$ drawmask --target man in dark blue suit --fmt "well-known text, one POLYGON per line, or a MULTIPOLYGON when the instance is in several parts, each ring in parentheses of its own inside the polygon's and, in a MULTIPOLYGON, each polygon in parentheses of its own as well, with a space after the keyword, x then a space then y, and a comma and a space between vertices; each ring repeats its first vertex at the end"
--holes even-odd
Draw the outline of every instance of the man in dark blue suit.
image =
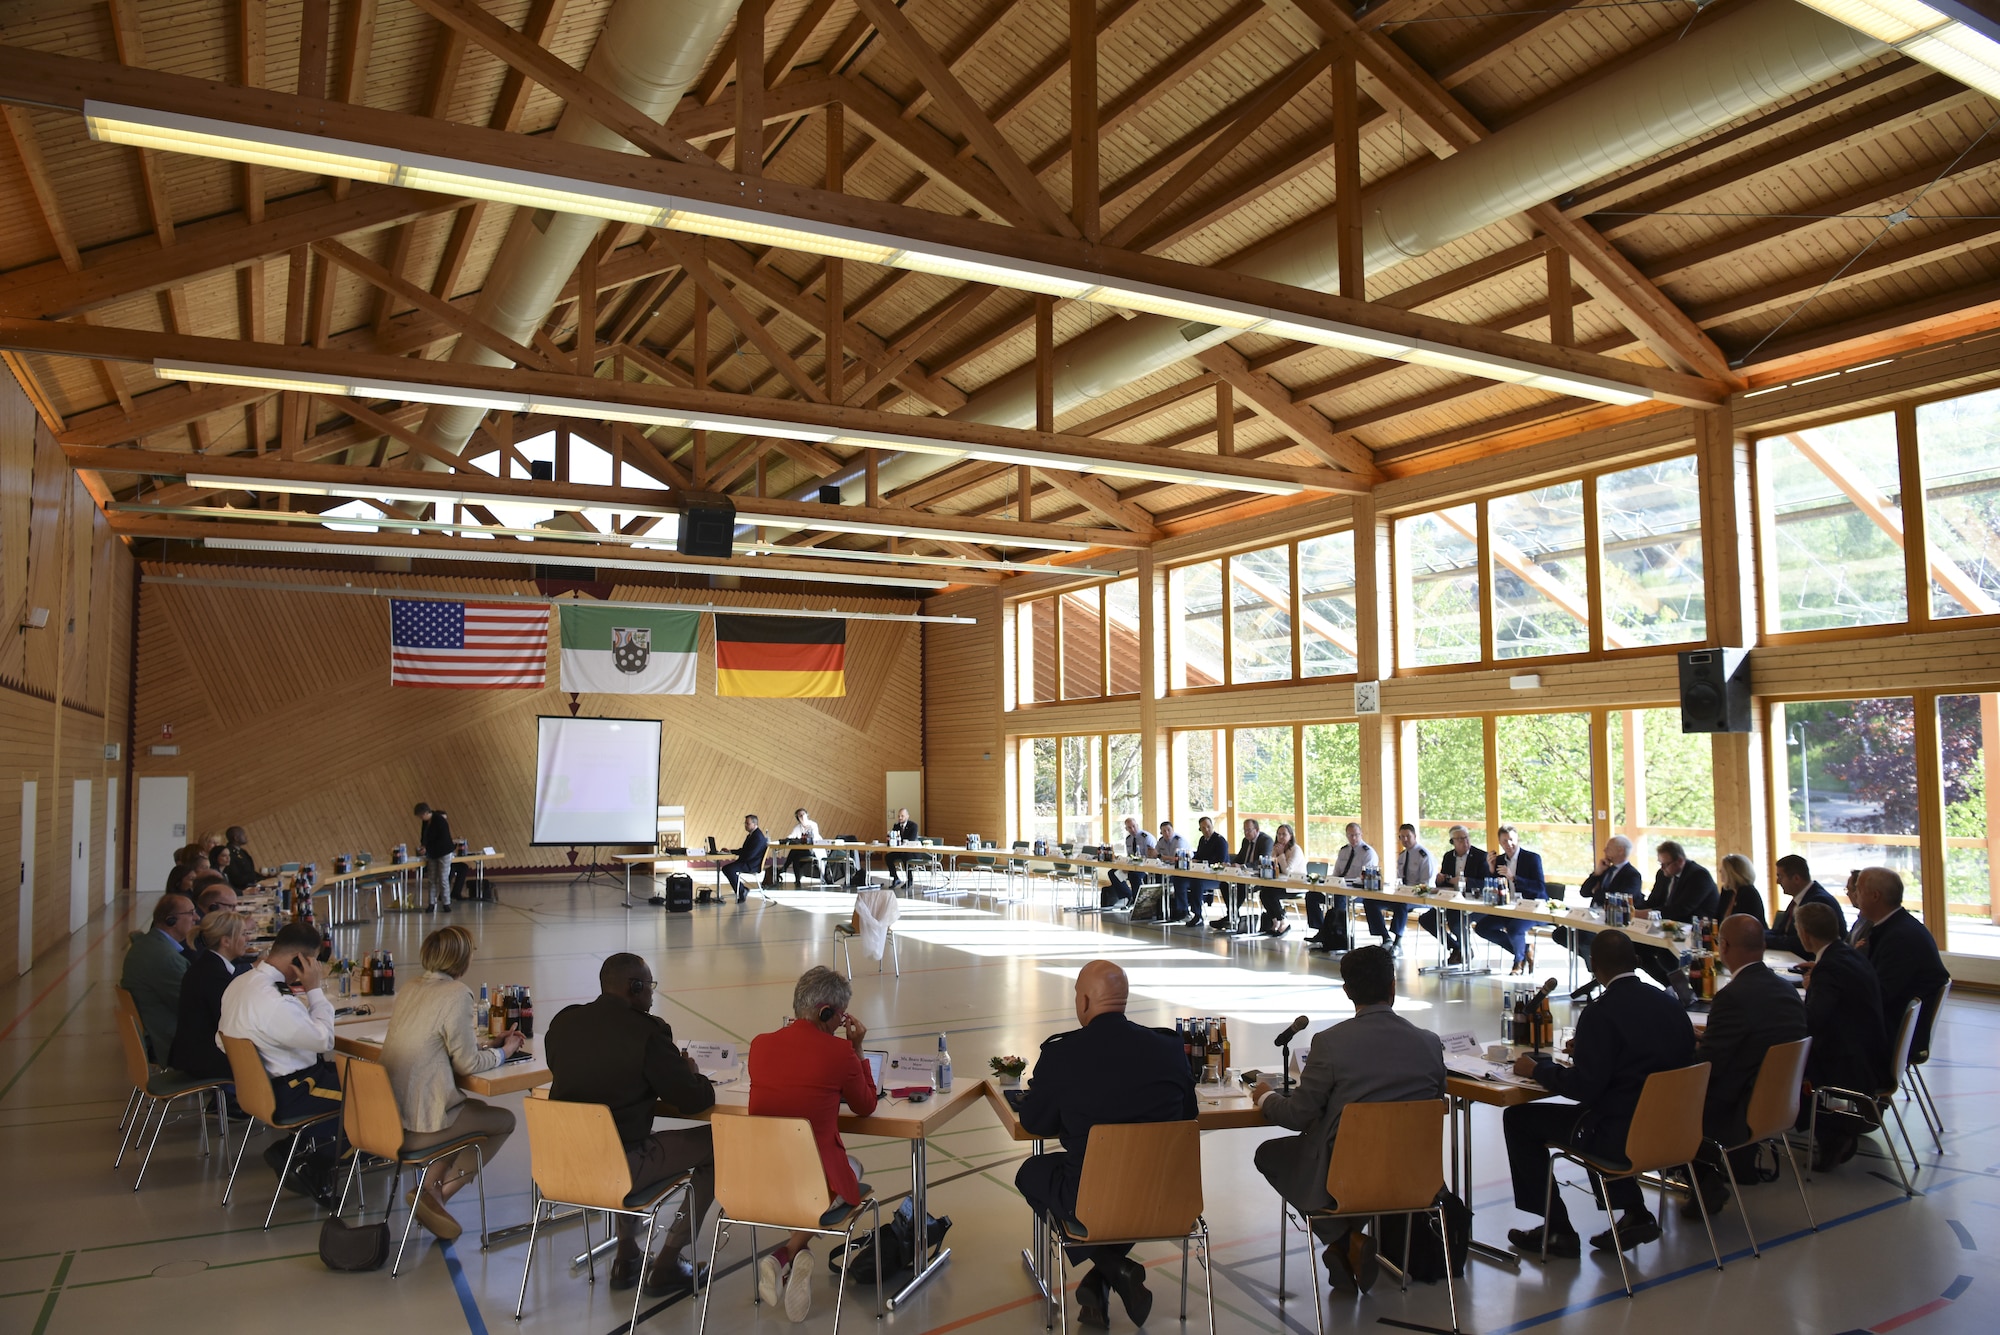
MULTIPOLYGON (((1022 1127, 1038 1137, 1060 1139, 1063 1152, 1030 1156, 1017 1172, 1016 1185, 1040 1217, 1054 1211, 1073 1219, 1090 1128, 1099 1124, 1193 1120, 1198 1115, 1193 1081, 1182 1045, 1171 1035, 1135 1024, 1124 1016, 1130 987, 1123 969, 1108 960, 1094 960, 1084 966, 1075 985, 1076 1011, 1081 1028, 1051 1037, 1042 1044, 1032 1079, 1018 1110, 1022 1127)), ((1143 1325, 1153 1303, 1142 1265, 1129 1259, 1130 1246, 1070 1247, 1070 1262, 1094 1264, 1077 1288, 1082 1325, 1108 1328, 1108 1295, 1115 1290, 1134 1324, 1143 1325)))
MULTIPOLYGON (((1846 943, 1842 917, 1830 906, 1802 903, 1796 914, 1796 929, 1812 962, 1804 998, 1808 1032, 1813 1039, 1806 1070, 1808 1084, 1871 1096, 1888 1085, 1891 1044, 1884 1023, 1880 988, 1873 969, 1855 948, 1846 943)), ((1817 1166, 1822 1172, 1854 1156, 1861 1133, 1870 1126, 1859 1118, 1828 1112, 1818 1119, 1817 1166)))
MULTIPOLYGON (((1717 945, 1720 962, 1731 975, 1711 1004, 1707 1025, 1697 1045, 1694 1060, 1712 1065, 1703 1114, 1703 1135, 1722 1147, 1739 1145, 1749 1136, 1748 1116, 1751 1097, 1769 1048, 1807 1037, 1806 1011, 1790 979, 1773 972, 1764 962, 1763 926, 1750 915, 1731 915, 1718 926, 1717 945)), ((1710 1215, 1726 1204, 1729 1197, 1719 1159, 1711 1161, 1712 1149, 1704 1144, 1704 1158, 1696 1160, 1696 1178, 1710 1215)), ((1691 1199, 1682 1205, 1683 1218, 1700 1219, 1700 1206, 1691 1199)))
POLYGON ((1893 1044, 1906 1007, 1914 999, 1922 1004, 1911 1051, 1928 1051, 1939 991, 1950 979, 1932 936, 1922 922, 1902 908, 1904 886, 1899 874, 1882 866, 1861 869, 1853 891, 1858 913, 1867 925, 1858 949, 1873 968, 1880 985, 1885 1027, 1893 1044))
POLYGON ((1812 953, 1804 948, 1794 924, 1796 911, 1808 903, 1823 903, 1833 911, 1843 940, 1846 933, 1845 913, 1838 899, 1812 878, 1808 861, 1797 854, 1789 854, 1776 861, 1774 880, 1788 898, 1787 906, 1776 915, 1766 933, 1766 948, 1803 956, 1812 953))
POLYGON ((739 880, 745 874, 761 874, 768 847, 768 839, 760 827, 759 818, 753 814, 744 817, 745 841, 735 852, 734 860, 722 866, 720 870, 734 892, 738 903, 743 903, 747 898, 747 891, 739 880))
MULTIPOLYGON (((1479 889, 1491 874, 1487 851, 1472 845, 1468 828, 1462 825, 1454 825, 1449 829, 1450 849, 1443 855, 1440 871, 1435 883, 1440 888, 1454 888, 1461 879, 1467 890, 1479 889)), ((1433 935, 1441 937, 1449 949, 1448 966, 1462 965, 1468 914, 1462 910, 1445 910, 1426 909, 1419 917, 1419 925, 1433 935)))
MULTIPOLYGON (((1579 902, 1602 908, 1610 895, 1621 894, 1637 898, 1643 890, 1643 879, 1639 869, 1630 862, 1632 847, 1629 839, 1621 835, 1614 835, 1606 840, 1601 858, 1594 871, 1579 887, 1579 902)), ((1588 967, 1591 960, 1593 933, 1558 926, 1551 935, 1555 943, 1578 954, 1588 967)))
MULTIPOLYGON (((1512 892, 1527 900, 1543 900, 1547 898, 1542 859, 1538 853, 1521 847, 1516 827, 1504 824, 1498 831, 1499 852, 1492 861, 1492 874, 1503 880, 1512 892)), ((1528 920, 1495 915, 1475 915, 1472 920, 1474 933, 1509 951, 1513 962, 1511 973, 1519 975, 1534 964, 1528 920)))
MULTIPOLYGON (((1721 894, 1713 876, 1705 867, 1688 859, 1683 846, 1676 841, 1666 840, 1657 845, 1656 851, 1659 867, 1652 890, 1643 907, 1650 911, 1658 911, 1664 920, 1691 924, 1696 918, 1715 919, 1721 915, 1721 894)), ((1680 965, 1675 953, 1658 947, 1641 946, 1638 951, 1641 967, 1664 986, 1680 965)))
MULTIPOLYGON (((1685 1067, 1692 1061, 1695 1044, 1691 1023, 1673 997, 1650 986, 1638 975, 1635 945, 1621 930, 1596 933, 1591 968, 1603 991, 1578 1017, 1570 1065, 1558 1064, 1549 1053, 1521 1054, 1514 1069, 1574 1103, 1537 1102, 1505 1109, 1503 1128, 1518 1210, 1537 1215, 1543 1213, 1550 1145, 1565 1144, 1597 1155, 1620 1156, 1646 1079, 1653 1073, 1685 1067)), ((1624 1211, 1615 1239, 1610 1229, 1592 1238, 1593 1250, 1608 1251, 1620 1242, 1627 1249, 1660 1237, 1659 1223, 1644 1204, 1637 1180, 1625 1178, 1602 1183, 1605 1207, 1624 1211)), ((1559 1192, 1543 1226, 1509 1232, 1510 1240, 1522 1255, 1546 1248, 1551 1256, 1579 1256, 1580 1242, 1559 1192)))

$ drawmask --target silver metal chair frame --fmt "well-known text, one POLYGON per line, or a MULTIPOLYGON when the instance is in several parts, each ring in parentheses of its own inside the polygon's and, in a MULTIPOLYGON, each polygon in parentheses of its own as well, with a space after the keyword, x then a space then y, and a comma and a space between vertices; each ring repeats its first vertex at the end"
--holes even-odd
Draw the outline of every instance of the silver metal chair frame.
MULTIPOLYGON (((719 1256, 728 1224, 743 1224, 751 1230, 751 1252, 754 1263, 758 1253, 756 1232, 760 1228, 779 1229, 787 1233, 802 1232, 816 1236, 839 1237, 843 1239, 843 1257, 852 1256, 853 1228, 863 1211, 872 1211, 876 1244, 873 1248, 878 1320, 885 1309, 880 1244, 880 1201, 871 1193, 850 1209, 839 1228, 825 1227, 795 1229, 789 1225, 743 1219, 732 1219, 719 1208, 711 1233, 711 1258, 719 1256)), ((843 1269, 837 1281, 833 1332, 837 1335, 848 1273, 843 1269)), ((704 1285, 702 1306, 697 1329, 699 1335, 704 1335, 713 1287, 704 1285)), ((762 1300, 753 1283, 753 1305, 761 1305, 762 1300)))

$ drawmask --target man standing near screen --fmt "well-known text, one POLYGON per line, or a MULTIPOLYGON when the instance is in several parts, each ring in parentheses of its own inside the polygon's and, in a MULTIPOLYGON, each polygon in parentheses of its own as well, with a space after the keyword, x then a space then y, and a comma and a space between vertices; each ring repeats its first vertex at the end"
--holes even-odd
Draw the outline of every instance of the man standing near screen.
POLYGON ((425 859, 425 877, 429 886, 426 912, 435 909, 451 911, 450 873, 456 847, 446 812, 434 809, 426 803, 418 802, 413 810, 420 822, 419 844, 425 859))
POLYGON ((721 866, 720 870, 729 883, 739 904, 747 900, 747 890, 741 885, 740 877, 747 873, 761 874, 768 846, 768 839, 761 829, 758 817, 753 814, 744 816, 745 841, 735 852, 734 860, 721 866))

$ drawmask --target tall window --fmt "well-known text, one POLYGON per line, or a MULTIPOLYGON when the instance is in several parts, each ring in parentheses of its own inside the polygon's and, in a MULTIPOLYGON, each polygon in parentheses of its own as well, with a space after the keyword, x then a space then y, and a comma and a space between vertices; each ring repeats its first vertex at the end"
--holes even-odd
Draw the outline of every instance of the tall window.
POLYGON ((1023 805, 1029 815, 1020 837, 1054 842, 1059 839, 1058 754, 1058 739, 1051 737, 1027 738, 1022 767, 1028 790, 1023 805))
POLYGON ((1021 703, 1044 702, 1058 700, 1057 608, 1055 599, 1037 599, 1018 604, 1016 616, 1017 644, 1017 688, 1021 703))
POLYGON ((1106 763, 1107 825, 1109 834, 1115 841, 1122 837, 1123 819, 1130 815, 1146 823, 1141 807, 1141 750, 1139 733, 1127 734, 1112 734, 1107 738, 1106 763))
MULTIPOLYGON (((1719 856, 1714 825, 1713 750, 1710 735, 1682 733, 1678 708, 1611 711, 1608 715, 1612 831, 1632 840, 1634 862, 1646 867, 1654 844, 1670 838, 1683 844, 1692 859, 1715 871, 1719 856)), ((1769 869, 1759 869, 1760 885, 1769 879, 1769 869)))
POLYGON ((1482 654, 1482 583, 1479 572, 1476 506, 1468 504, 1395 521, 1399 660, 1413 667, 1480 661, 1482 654))
POLYGON ((1060 595, 1062 658, 1062 696, 1066 699, 1096 698, 1104 695, 1103 627, 1099 604, 1102 590, 1093 588, 1060 595))
POLYGON ((1062 739, 1062 841, 1076 843, 1103 843, 1101 760, 1098 739, 1090 736, 1070 736, 1062 739))
MULTIPOLYGON (((1361 818, 1359 731, 1358 724, 1316 724, 1303 727, 1306 828, 1297 832, 1310 860, 1331 862, 1345 839, 1344 826, 1361 818)), ((1367 832, 1379 856, 1387 857, 1385 850, 1392 843, 1387 832, 1367 832)))
POLYGON ((1908 618, 1902 538, 1903 522, 1899 455, 1894 413, 1885 414, 1769 437, 1759 441, 1759 483, 1764 519, 1769 625, 1778 632, 1897 623, 1908 618))
POLYGON ((1873 865, 1887 866, 1901 874, 1906 884, 1905 908, 1920 916, 1919 810, 1914 699, 1901 697, 1783 703, 1772 706, 1774 735, 1784 740, 1789 793, 1778 852, 1795 852, 1807 858, 1818 881, 1837 892, 1850 870, 1873 865))
POLYGON ((1356 672, 1356 579, 1354 559, 1354 536, 1351 530, 1300 541, 1297 547, 1301 606, 1300 643, 1301 654, 1300 675, 1304 677, 1339 675, 1356 672))
POLYGON ((1218 560, 1175 568, 1169 575, 1169 651, 1172 687, 1180 688, 1219 685, 1226 681, 1223 629, 1222 563, 1218 560))
POLYGON ((1125 579, 1098 586, 1021 601, 1015 607, 1015 704, 1029 704, 1097 698, 1138 692, 1139 602, 1136 579, 1125 579))
POLYGON ((1945 847, 1946 909, 1942 945, 1955 952, 2000 957, 2000 786, 1990 768, 2000 748, 2000 694, 1941 696, 1937 701, 1941 761, 1943 828, 1945 847))
POLYGON ((2000 427, 2000 390, 1920 406, 1915 414, 1924 491, 1924 516, 1929 562, 1928 578, 1930 615, 1937 619, 2000 613, 2000 427))
POLYGON ((1594 866, 1590 745, 1590 715, 1579 713, 1500 715, 1494 723, 1501 820, 1517 825, 1522 843, 1542 855, 1546 877, 1575 886, 1594 866))
MULTIPOLYGON (((1415 743, 1415 783, 1418 827, 1423 842, 1432 850, 1435 864, 1448 846, 1447 831, 1452 824, 1466 824, 1475 845, 1489 848, 1486 820, 1486 776, 1483 720, 1476 718, 1418 719, 1411 728, 1415 743)), ((1409 747, 1405 747, 1405 763, 1409 761, 1409 747)))
POLYGON ((1579 479, 1495 499, 1488 503, 1495 626, 1495 654, 1502 659, 1586 652, 1590 647, 1590 612, 1584 538, 1583 484, 1579 479))
MULTIPOLYGON (((1239 828, 1243 819, 1256 818, 1264 832, 1273 832, 1279 823, 1293 823, 1297 835, 1295 796, 1293 733, 1292 727, 1236 728, 1233 732, 1235 822, 1239 828)), ((1231 831, 1232 843, 1237 839, 1237 831, 1231 831)))
POLYGON ((1280 547, 1233 555, 1227 562, 1231 593, 1232 640, 1231 649, 1232 683, 1288 680, 1292 675, 1290 548, 1280 547))
POLYGON ((1204 815, 1214 817, 1219 826, 1226 824, 1228 802, 1224 784, 1227 775, 1226 742, 1223 730, 1205 730, 1176 731, 1171 738, 1171 757, 1173 793, 1172 808, 1176 828, 1186 836, 1192 846, 1197 837, 1197 821, 1204 815))
POLYGON ((1693 455, 1602 475, 1597 480, 1599 547, 1606 648, 1698 642, 1706 638, 1704 577, 1698 469, 1693 455))
POLYGON ((1107 584, 1104 589, 1104 618, 1106 627, 1108 692, 1112 695, 1135 694, 1141 690, 1140 661, 1140 600, 1137 579, 1124 579, 1107 584))

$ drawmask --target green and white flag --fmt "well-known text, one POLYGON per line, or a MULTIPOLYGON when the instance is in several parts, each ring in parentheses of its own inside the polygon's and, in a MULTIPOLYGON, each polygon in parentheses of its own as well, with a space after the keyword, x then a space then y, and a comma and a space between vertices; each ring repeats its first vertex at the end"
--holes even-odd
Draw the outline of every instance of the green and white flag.
POLYGON ((574 693, 691 694, 696 693, 699 612, 599 606, 560 604, 561 646, 560 689, 574 693))

